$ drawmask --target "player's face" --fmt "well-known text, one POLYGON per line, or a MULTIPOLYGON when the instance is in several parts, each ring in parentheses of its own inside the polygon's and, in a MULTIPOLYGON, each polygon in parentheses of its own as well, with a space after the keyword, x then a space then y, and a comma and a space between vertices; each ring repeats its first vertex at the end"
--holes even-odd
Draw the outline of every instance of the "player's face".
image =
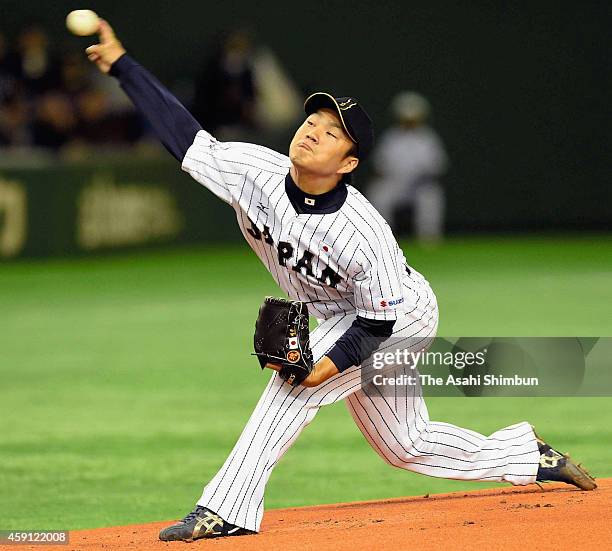
POLYGON ((298 169, 323 177, 330 176, 340 176, 355 169, 359 159, 349 154, 354 144, 346 133, 336 112, 331 109, 323 108, 308 116, 296 132, 289 148, 289 158, 298 169))

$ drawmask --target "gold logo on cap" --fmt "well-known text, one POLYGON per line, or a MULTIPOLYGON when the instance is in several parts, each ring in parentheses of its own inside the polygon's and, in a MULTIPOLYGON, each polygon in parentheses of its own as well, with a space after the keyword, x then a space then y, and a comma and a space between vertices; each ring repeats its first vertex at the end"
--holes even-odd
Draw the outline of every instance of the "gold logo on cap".
POLYGON ((358 104, 351 98, 350 98, 346 101, 338 104, 341 110, 347 110, 358 104))

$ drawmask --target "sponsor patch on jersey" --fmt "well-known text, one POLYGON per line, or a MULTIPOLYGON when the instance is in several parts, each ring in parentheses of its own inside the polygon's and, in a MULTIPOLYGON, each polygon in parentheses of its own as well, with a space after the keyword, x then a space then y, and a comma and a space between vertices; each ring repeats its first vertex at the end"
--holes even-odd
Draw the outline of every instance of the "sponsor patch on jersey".
POLYGON ((288 340, 289 345, 289 349, 297 349, 298 347, 298 341, 297 337, 290 337, 288 340))
POLYGON ((290 363, 294 363, 298 362, 301 356, 299 351, 295 350, 290 350, 287 354, 287 359, 290 363))
POLYGON ((391 306, 395 306, 402 303, 404 300, 403 296, 402 298, 387 300, 389 301, 383 300, 380 301, 380 306, 384 308, 384 307, 391 306))

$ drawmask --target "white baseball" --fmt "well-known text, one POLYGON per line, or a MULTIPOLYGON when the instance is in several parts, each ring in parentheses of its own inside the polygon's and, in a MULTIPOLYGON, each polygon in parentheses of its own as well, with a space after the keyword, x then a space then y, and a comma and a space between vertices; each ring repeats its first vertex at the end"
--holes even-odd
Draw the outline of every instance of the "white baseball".
POLYGON ((74 10, 69 13, 66 18, 66 26, 72 33, 78 36, 86 36, 94 34, 98 31, 99 25, 99 17, 93 10, 74 10))

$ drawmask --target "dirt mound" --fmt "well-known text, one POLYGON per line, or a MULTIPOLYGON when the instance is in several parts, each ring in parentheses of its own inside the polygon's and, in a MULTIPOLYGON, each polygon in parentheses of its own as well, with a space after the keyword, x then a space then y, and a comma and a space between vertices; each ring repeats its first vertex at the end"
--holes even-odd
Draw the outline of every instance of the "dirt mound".
MULTIPOLYGON (((509 488, 375 501, 275 510, 268 511, 265 515, 261 533, 256 535, 194 542, 188 549, 208 548, 216 550, 319 550, 408 549, 414 550, 485 549, 598 549, 612 548, 612 479, 598 480, 599 488, 592 492, 585 492, 563 485, 546 485, 543 492, 536 485, 523 488, 509 488)), ((182 542, 162 543, 157 538, 157 534, 168 522, 70 532, 70 544, 66 546, 24 547, 27 549, 66 550, 187 550, 182 542)))

